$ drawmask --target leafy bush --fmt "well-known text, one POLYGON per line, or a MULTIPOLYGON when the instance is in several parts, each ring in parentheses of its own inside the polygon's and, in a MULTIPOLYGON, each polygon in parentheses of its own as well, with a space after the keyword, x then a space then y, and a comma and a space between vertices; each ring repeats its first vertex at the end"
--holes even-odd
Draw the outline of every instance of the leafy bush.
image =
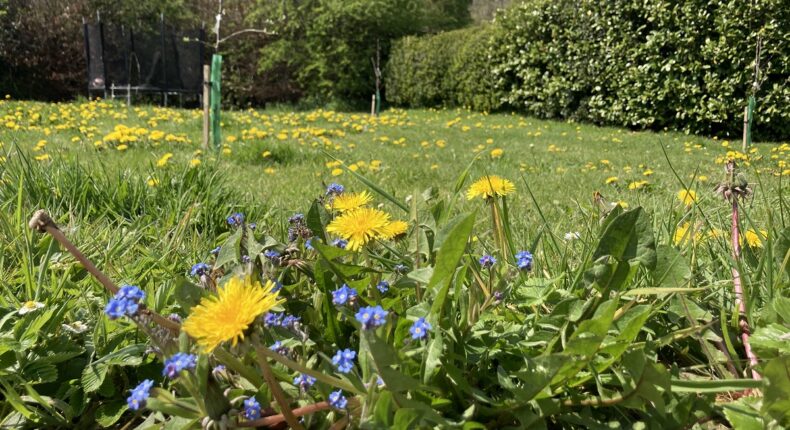
POLYGON ((493 75, 489 71, 489 40, 492 36, 492 27, 483 26, 420 37, 406 37, 396 43, 386 68, 387 100, 395 104, 421 107, 442 105, 470 107, 479 110, 490 111, 500 106, 501 95, 495 88, 493 75))
MULTIPOLYGON (((487 44, 489 51, 486 61, 455 62, 460 67, 452 68, 448 60, 438 61, 434 59, 452 56, 443 49, 458 49, 459 40, 442 43, 448 39, 444 35, 426 36, 424 40, 405 40, 398 45, 405 52, 396 52, 389 66, 388 85, 391 100, 402 105, 418 106, 452 104, 475 97, 499 101, 501 96, 506 106, 543 118, 563 118, 639 128, 669 128, 710 135, 740 135, 743 109, 752 87, 756 44, 761 39, 759 88, 756 105, 754 130, 758 137, 779 139, 790 134, 790 105, 785 102, 790 96, 790 31, 785 23, 790 22, 790 10, 782 0, 773 0, 754 4, 727 0, 676 0, 667 2, 624 0, 605 2, 570 0, 530 0, 515 5, 498 16, 487 44), (462 97, 438 85, 435 77, 456 74, 461 70, 475 77, 464 82, 489 82, 488 75, 493 74, 494 86, 453 86, 462 97), (422 99, 413 87, 433 95, 422 99), (409 73, 411 68, 432 70, 409 73)), ((489 109, 488 103, 464 103, 479 109, 489 109)), ((475 32, 453 33, 457 39, 475 32)), ((479 43, 477 52, 486 51, 479 43)))

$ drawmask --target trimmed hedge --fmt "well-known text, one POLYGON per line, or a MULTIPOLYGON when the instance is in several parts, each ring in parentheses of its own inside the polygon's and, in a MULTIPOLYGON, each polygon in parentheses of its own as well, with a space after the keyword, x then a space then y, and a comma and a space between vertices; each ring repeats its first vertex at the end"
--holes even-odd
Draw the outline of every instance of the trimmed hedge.
POLYGON ((761 79, 755 114, 755 137, 766 139, 787 139, 790 134, 790 8, 785 0, 765 0, 758 2, 727 0, 527 0, 501 13, 492 26, 403 40, 393 48, 387 79, 389 101, 410 106, 462 105, 485 111, 504 106, 543 118, 563 118, 637 128, 668 128, 709 135, 740 135, 744 107, 752 84, 757 37, 762 37, 761 79), (465 53, 461 48, 473 46, 472 52, 465 53))
POLYGON ((504 95, 496 90, 494 78, 489 69, 489 47, 493 32, 489 27, 481 26, 441 33, 433 36, 421 37, 412 36, 401 39, 393 46, 385 73, 387 100, 395 104, 422 107, 444 105, 465 106, 478 110, 488 111, 498 108, 504 95))

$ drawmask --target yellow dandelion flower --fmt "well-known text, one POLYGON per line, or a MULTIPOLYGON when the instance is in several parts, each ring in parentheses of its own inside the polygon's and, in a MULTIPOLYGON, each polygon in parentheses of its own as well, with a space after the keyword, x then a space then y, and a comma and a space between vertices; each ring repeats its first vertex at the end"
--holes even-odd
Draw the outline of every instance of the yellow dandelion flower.
POLYGON ((380 234, 383 239, 391 239, 406 233, 408 229, 408 225, 405 221, 397 220, 391 222, 387 225, 382 230, 380 234))
POLYGON ((366 205, 372 201, 372 196, 367 191, 363 191, 360 193, 344 193, 335 197, 330 207, 336 211, 343 212, 360 208, 366 205))
POLYGON ((116 149, 119 151, 124 151, 128 149, 128 145, 126 144, 121 144, 116 147, 116 149))
POLYGON ((272 151, 266 150, 262 153, 262 156, 265 158, 270 157, 272 153, 270 152, 272 151))
POLYGON ((649 169, 648 169, 643 172, 644 177, 645 176, 650 176, 654 174, 653 170, 649 169))
POLYGON ((155 178, 149 178, 147 181, 147 185, 151 187, 155 187, 159 185, 160 182, 159 179, 155 178))
POLYGON ((171 153, 165 153, 157 162, 157 167, 165 167, 173 156, 175 154, 171 153))
POLYGON ((332 176, 338 176, 343 174, 343 169, 339 168, 336 168, 332 170, 331 173, 332 176))
POLYGON ((702 238, 702 234, 694 228, 691 224, 687 222, 677 227, 674 234, 673 239, 673 243, 676 245, 680 245, 689 241, 696 242, 702 238))
POLYGON ((50 159, 50 155, 45 153, 35 157, 35 160, 40 161, 45 161, 50 159))
MULTIPOLYGON (((752 248, 763 248, 763 244, 762 240, 767 238, 767 231, 763 230, 760 230, 759 233, 754 230, 750 229, 745 231, 743 235, 747 245, 752 248)), ((741 244, 743 241, 741 239, 741 244)))
POLYGON ((605 181, 606 184, 609 185, 617 182, 620 179, 617 177, 614 176, 607 178, 605 181))
POLYGON ((233 277, 224 286, 219 289, 217 296, 203 298, 200 303, 191 310, 189 315, 182 327, 187 334, 196 340, 199 346, 206 352, 211 352, 223 342, 230 341, 235 346, 239 340, 244 340, 244 331, 261 315, 269 311, 282 301, 273 290, 275 284, 268 280, 264 286, 250 277, 233 277))
POLYGON ((384 212, 377 209, 364 207, 348 211, 337 217, 327 226, 327 232, 335 234, 348 241, 347 249, 354 251, 359 250, 362 246, 375 239, 381 237, 382 231, 386 232, 390 223, 390 216, 384 212))
POLYGON ((504 150, 500 148, 498 148, 491 150, 490 155, 493 158, 499 158, 503 156, 504 150))
POLYGON ((496 196, 503 197, 515 191, 516 189, 514 184, 510 181, 495 175, 483 176, 470 186, 467 192, 467 199, 471 200, 479 196, 487 199, 496 196))
POLYGON ((649 183, 648 181, 643 180, 641 181, 634 181, 630 183, 629 182, 628 189, 631 190, 638 190, 643 188, 650 184, 649 183))
POLYGON ((695 190, 690 190, 682 189, 677 194, 678 199, 686 206, 690 206, 697 202, 697 196, 695 190))
POLYGON ((190 161, 190 166, 192 167, 196 167, 200 165, 202 160, 195 158, 190 161))
POLYGON ((275 169, 271 167, 267 167, 264 171, 267 175, 268 174, 272 175, 276 173, 276 171, 275 169))

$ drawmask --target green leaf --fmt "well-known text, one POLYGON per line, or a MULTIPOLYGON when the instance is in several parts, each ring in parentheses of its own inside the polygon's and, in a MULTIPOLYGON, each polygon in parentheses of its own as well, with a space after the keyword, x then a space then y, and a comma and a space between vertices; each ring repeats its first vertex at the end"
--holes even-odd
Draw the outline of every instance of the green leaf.
POLYGON ((423 383, 428 385, 436 370, 442 364, 443 342, 442 331, 437 327, 428 345, 428 351, 425 360, 425 364, 423 376, 423 383))
POLYGON ((314 200, 311 205, 306 218, 306 223, 308 227, 313 233, 314 236, 317 237, 323 241, 327 241, 327 236, 323 226, 327 223, 326 216, 326 212, 323 208, 318 200, 314 200))
POLYGON ((762 430, 766 428, 763 418, 760 414, 760 410, 754 407, 758 400, 755 398, 747 397, 743 397, 737 401, 722 404, 722 408, 725 416, 731 425, 733 430, 762 430))
POLYGON ((632 210, 624 212, 613 219, 606 227, 592 258, 597 260, 604 256, 610 256, 619 261, 638 261, 644 266, 653 269, 656 264, 655 242, 649 217, 643 215, 643 208, 639 207, 632 210))
POLYGON ((435 321, 439 321, 438 315, 441 313, 446 299, 453 275, 464 253, 474 225, 475 218, 475 214, 472 213, 465 216, 450 232, 438 252, 433 274, 427 287, 427 291, 432 291, 435 287, 440 286, 439 290, 436 292, 434 302, 431 309, 431 314, 435 317, 435 321))
POLYGON ((418 420, 422 413, 414 409, 406 408, 401 408, 396 411, 394 420, 394 424, 391 429, 406 430, 416 428, 415 422, 418 420))
POLYGON ((737 391, 741 391, 749 389, 757 389, 762 387, 762 382, 751 379, 717 379, 713 380, 703 379, 694 380, 680 379, 672 379, 671 382, 672 391, 678 393, 720 393, 737 391))
POLYGON ((178 276, 175 281, 174 292, 174 298, 184 312, 189 312, 194 306, 198 305, 202 298, 208 295, 207 291, 199 286, 195 285, 186 278, 182 276, 178 276))
POLYGON ((226 240, 221 247, 219 254, 215 263, 215 267, 222 267, 229 263, 238 263, 240 258, 240 245, 244 228, 239 226, 226 240))
POLYGON ((671 246, 665 245, 661 245, 656 249, 657 259, 656 267, 653 273, 654 285, 658 287, 671 288, 679 288, 685 286, 688 281, 691 277, 691 270, 682 254, 678 250, 671 246))
POLYGON ((117 400, 101 404, 96 411, 96 421, 103 427, 109 427, 116 423, 128 408, 128 406, 126 402, 122 400, 117 400))
POLYGON ((763 376, 765 381, 763 391, 763 405, 761 411, 764 414, 770 416, 777 421, 780 425, 785 427, 790 426, 790 356, 784 356, 770 360, 764 367, 763 376))

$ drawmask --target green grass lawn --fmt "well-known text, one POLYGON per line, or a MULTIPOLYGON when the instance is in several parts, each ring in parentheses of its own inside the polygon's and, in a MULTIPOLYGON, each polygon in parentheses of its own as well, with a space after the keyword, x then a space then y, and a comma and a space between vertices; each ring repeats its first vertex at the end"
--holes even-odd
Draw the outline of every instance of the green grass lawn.
MULTIPOLYGON (((200 111, 125 106, 115 103, 45 104, 7 101, 0 104, 0 139, 9 158, 18 150, 32 158, 48 154, 49 160, 37 162, 45 166, 54 159, 76 161, 89 170, 103 169, 109 172, 129 171, 129 180, 155 184, 168 171, 177 175, 188 169, 192 160, 200 160, 199 170, 209 164, 229 179, 230 186, 244 195, 243 201, 226 201, 227 205, 254 205, 261 211, 297 212, 323 191, 322 183, 339 182, 357 189, 361 185, 332 161, 334 157, 352 166, 401 200, 432 187, 440 194, 450 193, 457 178, 471 163, 470 178, 494 173, 514 181, 519 189, 510 206, 527 218, 536 201, 548 216, 565 228, 571 228, 581 207, 589 207, 594 192, 599 191, 607 201, 620 201, 630 206, 643 205, 651 211, 679 204, 674 195, 685 186, 698 191, 700 200, 712 207, 721 206, 710 192, 723 176, 721 159, 727 151, 739 148, 741 143, 672 133, 637 132, 569 123, 536 120, 508 114, 482 114, 459 110, 431 110, 389 111, 373 121, 367 115, 330 112, 246 111, 226 112, 223 118, 223 149, 194 155, 201 147, 201 115, 200 111), (113 140, 112 130, 120 125, 136 129, 133 143, 113 140), (168 153, 173 154, 164 167, 156 167, 159 160, 168 153), (527 190, 527 185, 536 198, 534 203, 527 190), (179 141, 167 142, 170 133, 179 141), (40 140, 46 143, 36 150, 40 140)), ((777 190, 790 151, 776 144, 756 144, 752 149, 753 166, 747 169, 750 181, 758 182, 769 192, 777 190)), ((759 210, 760 198, 754 203, 759 210)))
MULTIPOLYGON (((760 383, 731 384, 728 380, 746 375, 733 298, 731 268, 737 263, 747 298, 747 312, 755 330, 779 327, 786 304, 789 224, 786 197, 790 146, 786 143, 755 144, 745 155, 735 150, 741 143, 672 133, 639 132, 460 110, 391 110, 376 118, 361 114, 322 111, 294 112, 282 110, 224 112, 221 149, 201 150, 201 112, 96 102, 49 104, 4 100, 0 108, 0 335, 17 343, 0 343, 0 379, 5 394, 25 391, 65 399, 77 416, 61 416, 46 405, 34 409, 44 420, 25 421, 23 405, 0 401, 0 423, 88 424, 97 416, 112 424, 121 418, 126 392, 144 377, 161 377, 161 364, 150 358, 128 368, 119 363, 103 384, 84 376, 86 366, 124 346, 146 342, 133 324, 108 320, 103 312, 108 296, 79 264, 48 237, 31 232, 26 222, 36 209, 47 208, 68 237, 115 282, 138 285, 148 293, 147 306, 163 314, 189 312, 177 296, 193 263, 205 261, 229 270, 264 270, 286 283, 286 311, 297 312, 320 338, 302 359, 311 364, 354 336, 337 343, 319 335, 330 325, 340 325, 327 295, 310 276, 287 267, 252 266, 210 255, 210 250, 241 236, 225 222, 230 213, 241 212, 256 225, 254 249, 285 249, 289 215, 307 212, 331 182, 341 183, 350 191, 372 190, 375 204, 412 227, 405 238, 358 253, 337 252, 350 281, 397 316, 401 336, 408 330, 407 316, 441 316, 447 351, 442 360, 453 362, 495 398, 472 418, 516 422, 503 408, 525 391, 519 387, 504 388, 494 367, 505 356, 514 370, 522 367, 526 356, 559 355, 572 331, 597 319, 577 320, 598 313, 612 292, 600 283, 610 273, 621 307, 607 305, 609 322, 636 313, 646 318, 623 340, 639 354, 647 352, 671 380, 699 379, 712 383, 708 398, 677 394, 693 412, 709 406, 716 421, 727 422, 712 396, 760 383), (734 158, 754 194, 742 201, 743 257, 736 263, 731 257, 729 236, 731 205, 714 193, 728 158, 734 158), (485 200, 465 198, 470 183, 485 175, 498 175, 512 181, 517 189, 502 201, 503 228, 498 228, 485 200), (432 309, 435 291, 419 289, 432 270, 458 273, 444 317, 432 309), (609 266, 625 234, 634 239, 620 248, 652 255, 653 263, 641 266, 630 260, 609 266), (528 249, 534 253, 534 269, 528 274, 515 268, 502 238, 512 240, 511 251, 528 249), (438 267, 435 246, 451 242, 459 250, 457 266, 438 267), (393 281, 393 291, 384 297, 371 288, 383 276, 393 281), (477 262, 482 254, 496 255, 500 264, 486 273, 477 262), (26 301, 41 302, 45 310, 25 316, 17 314, 26 301), (648 215, 633 211, 618 216, 617 204, 632 209, 643 206, 648 215), (394 270, 400 261, 415 269, 409 276, 394 270), (506 295, 500 308, 489 296, 493 290, 506 295), (684 202, 677 193, 691 189, 697 198, 684 202), (612 232, 606 225, 629 225, 630 231, 612 232)), ((550 394, 562 400, 573 420, 577 397, 612 393, 590 374, 571 372, 550 394)), ((296 241, 312 270, 323 271, 324 289, 337 287, 347 280, 326 268, 328 263, 296 241)), ((469 406, 464 399, 454 399, 457 411, 435 408, 456 420, 469 406)), ((440 375, 431 380, 449 397, 456 382, 440 375)), ((401 367, 429 381, 418 361, 401 367)), ((400 356, 404 363, 422 356, 424 348, 400 356)), ((280 366, 278 378, 289 384, 291 369, 280 366)), ((606 373, 602 382, 613 385, 623 374, 606 373)), ((330 220, 315 205, 320 230, 330 220)), ((706 417, 688 415, 677 422, 693 422, 706 417)), ((123 420, 133 424, 139 415, 125 414, 123 420)), ((762 341, 769 354, 779 345, 762 341)), ((561 412, 535 409, 548 417, 561 412)))

